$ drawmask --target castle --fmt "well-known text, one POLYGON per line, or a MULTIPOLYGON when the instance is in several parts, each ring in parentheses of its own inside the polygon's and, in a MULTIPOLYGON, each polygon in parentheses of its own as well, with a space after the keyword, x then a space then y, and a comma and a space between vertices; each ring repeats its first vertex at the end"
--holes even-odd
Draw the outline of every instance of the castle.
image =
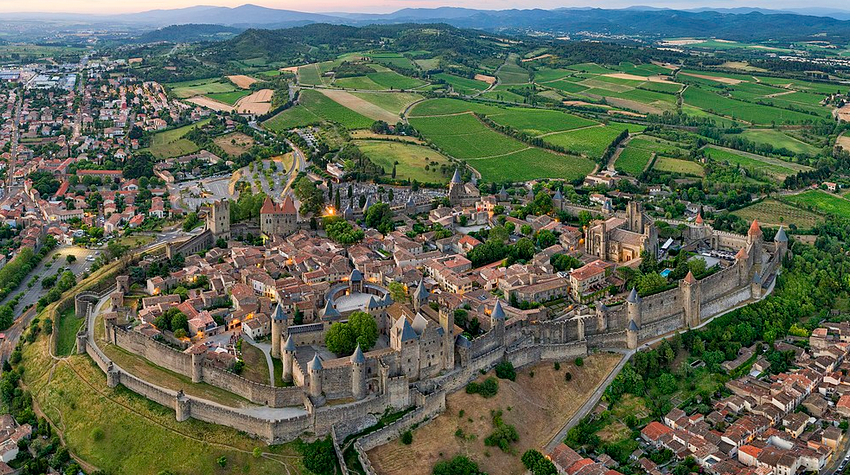
POLYGON ((649 217, 645 215, 642 203, 632 201, 628 203, 625 218, 613 216, 596 222, 587 229, 585 243, 585 252, 602 260, 607 260, 617 262, 627 262, 640 257, 644 250, 651 255, 657 255, 658 239, 657 228, 649 217))
POLYGON ((270 197, 266 197, 260 211, 260 228, 262 235, 266 238, 275 235, 287 235, 296 231, 298 226, 298 214, 291 196, 287 195, 284 199, 283 203, 279 205, 273 201, 270 197))
MULTIPOLYGON (((644 343, 679 330, 697 327, 713 317, 764 297, 771 290, 782 260, 788 251, 788 238, 781 228, 772 242, 765 242, 760 225, 754 221, 746 236, 717 231, 699 219, 694 223, 680 223, 687 251, 708 247, 735 255, 719 269, 699 279, 690 273, 672 289, 641 297, 634 288, 623 302, 615 305, 576 306, 561 314, 530 314, 498 300, 489 300, 473 310, 486 317, 481 332, 468 339, 454 320, 453 294, 431 294, 422 281, 408 289, 404 301, 394 302, 387 290, 355 269, 348 275, 335 275, 327 283, 319 318, 298 326, 279 301, 271 313, 271 353, 282 360, 281 376, 290 385, 282 388, 249 381, 214 365, 215 357, 201 344, 182 352, 158 342, 111 319, 104 319, 106 339, 167 369, 235 393, 269 409, 267 415, 251 415, 225 407, 212 408, 207 401, 183 394, 151 388, 151 384, 115 366, 98 348, 90 325, 77 336, 79 349, 88 353, 107 375, 108 385, 121 384, 177 411, 178 420, 190 417, 235 427, 274 443, 293 439, 306 432, 322 435, 335 429, 344 435, 387 408, 417 407, 410 418, 421 422, 445 409, 445 394, 456 390, 503 360, 521 366, 544 360, 560 360, 586 355, 591 348, 620 348, 633 351, 644 343), (350 357, 322 358, 327 352, 316 351, 335 322, 345 322, 353 311, 363 311, 374 317, 382 343, 366 352, 359 346, 350 357)), ((629 204, 624 218, 610 218, 588 229, 589 252, 601 258, 623 261, 638 257, 642 251, 657 252, 657 231, 639 204, 629 204)), ((78 313, 84 314, 94 308, 92 296, 79 295, 78 313)), ((116 293, 126 291, 126 277, 116 293)), ((121 305, 122 299, 113 297, 113 306, 121 305)), ((212 219, 208 231, 219 225, 212 219)))
POLYGON ((459 169, 456 169, 450 182, 448 196, 451 206, 473 206, 480 198, 480 192, 476 186, 472 183, 463 183, 463 181, 459 169))

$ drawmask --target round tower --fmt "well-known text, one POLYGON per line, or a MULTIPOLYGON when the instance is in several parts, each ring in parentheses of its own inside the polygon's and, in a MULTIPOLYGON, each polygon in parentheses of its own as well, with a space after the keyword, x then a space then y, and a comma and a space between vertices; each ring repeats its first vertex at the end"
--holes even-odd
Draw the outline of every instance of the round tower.
POLYGON ((309 380, 309 396, 312 398, 317 399, 322 396, 322 372, 323 366, 317 352, 313 359, 309 364, 308 368, 309 380))
POLYGON ((192 383, 199 383, 203 381, 203 365, 206 350, 203 345, 197 345, 192 348, 191 354, 192 372, 192 383))
POLYGON ((351 357, 352 372, 351 376, 352 388, 352 394, 355 399, 363 399, 366 394, 366 360, 359 344, 351 357))
POLYGON ((77 354, 81 354, 86 353, 87 333, 83 330, 78 332, 76 336, 77 344, 77 354))
POLYGON ((641 323, 641 300, 637 293, 636 288, 633 287, 631 291, 626 300, 627 310, 627 317, 629 322, 635 322, 638 327, 641 323))
POLYGON ((291 383, 293 379, 293 367, 296 349, 296 346, 291 335, 289 335, 282 350, 282 361, 283 365, 282 374, 283 382, 291 383))
POLYGON ((175 405, 176 421, 181 422, 186 420, 190 417, 191 411, 191 401, 187 398, 181 389, 177 394, 175 400, 175 405))
POLYGON ((274 358, 280 358, 281 352, 281 337, 287 326, 287 317, 279 301, 272 316, 271 329, 271 356, 274 358))

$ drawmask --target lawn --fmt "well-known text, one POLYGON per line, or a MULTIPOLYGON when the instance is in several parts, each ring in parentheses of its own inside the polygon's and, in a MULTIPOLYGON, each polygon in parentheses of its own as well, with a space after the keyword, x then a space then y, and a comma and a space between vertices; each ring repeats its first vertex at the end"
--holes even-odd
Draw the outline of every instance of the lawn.
POLYGON ((824 220, 823 216, 817 214, 773 199, 767 199, 733 212, 733 214, 749 222, 756 218, 761 223, 768 226, 793 225, 801 229, 808 229, 824 220))
POLYGON ((225 103, 229 105, 234 105, 242 98, 252 94, 252 91, 248 90, 238 90, 238 91, 219 93, 207 94, 206 96, 217 101, 225 103))
POLYGON ((374 163, 382 167, 385 173, 389 176, 392 171, 394 163, 398 162, 396 166, 396 179, 403 179, 416 180, 422 183, 434 183, 443 184, 447 183, 454 168, 448 158, 425 146, 387 141, 366 140, 355 142, 361 151, 374 163))
POLYGON ((808 168, 800 165, 792 164, 773 158, 762 157, 757 155, 734 151, 727 149, 721 149, 709 146, 705 148, 706 155, 714 160, 740 166, 749 170, 755 170, 777 181, 782 181, 787 176, 808 168))
MULTIPOLYGON (((436 462, 462 454, 475 460, 483 472, 493 474, 517 474, 526 473, 519 456, 529 449, 542 450, 617 364, 622 356, 605 353, 599 353, 585 358, 583 366, 577 367, 573 363, 561 362, 557 371, 552 362, 541 363, 517 370, 516 381, 499 380, 499 389, 495 397, 485 399, 476 394, 468 394, 462 390, 448 395, 446 399, 446 411, 428 423, 413 430, 412 445, 405 445, 396 439, 370 451, 369 456, 377 473, 388 475, 429 474, 436 462), (519 441, 511 445, 511 453, 503 452, 498 447, 486 447, 483 440, 493 432, 491 411, 501 410, 504 423, 515 426, 519 436, 519 441), (566 373, 571 373, 571 382, 566 382, 566 373)), ((492 370, 485 376, 493 376, 492 370)))
POLYGON ((241 345, 242 351, 242 356, 245 366, 241 376, 249 380, 268 385, 270 384, 270 375, 267 361, 263 352, 258 348, 243 340, 241 345))
POLYGON ((47 352, 47 340, 43 336, 24 348, 24 381, 40 408, 56 427, 61 428, 63 440, 71 452, 107 473, 119 473, 127 475, 155 475, 165 470, 183 475, 222 474, 238 472, 266 475, 284 473, 305 474, 295 443, 276 446, 269 446, 236 430, 191 419, 184 422, 176 422, 173 410, 152 402, 120 386, 113 389, 107 387, 105 376, 86 355, 74 355, 60 362, 53 361, 47 352), (269 455, 256 459, 251 452, 256 446, 269 455), (226 468, 221 468, 215 461, 222 456, 226 458, 226 468))
POLYGON ((156 133, 151 139, 151 143, 149 150, 154 156, 160 159, 176 157, 196 152, 200 148, 193 142, 183 137, 194 128, 202 126, 209 122, 209 118, 197 123, 156 133))
POLYGON ((187 98, 202 95, 221 93, 226 93, 238 90, 230 81, 224 81, 220 78, 210 78, 199 80, 165 84, 177 98, 187 98))
POLYGON ((57 323, 56 346, 56 352, 57 356, 66 356, 73 353, 76 343, 76 335, 83 323, 84 318, 76 318, 73 306, 61 314, 57 323))
POLYGON ((278 132, 323 121, 330 121, 339 123, 348 129, 369 128, 375 121, 341 105, 317 91, 307 89, 300 92, 299 105, 283 111, 274 117, 265 122, 264 125, 271 130, 278 132))
POLYGON ((837 195, 820 190, 812 190, 799 194, 785 197, 784 199, 804 209, 813 211, 825 214, 829 214, 844 217, 850 217, 850 201, 837 195))
POLYGON ((660 171, 675 173, 694 176, 704 176, 705 173, 703 168, 699 163, 686 160, 676 159, 668 157, 658 157, 655 161, 653 168, 660 171))
POLYGON ((804 154, 813 156, 819 154, 819 149, 816 147, 789 136, 778 130, 770 129, 748 129, 740 134, 741 137, 753 142, 769 144, 776 148, 784 148, 789 150, 794 153, 804 154))

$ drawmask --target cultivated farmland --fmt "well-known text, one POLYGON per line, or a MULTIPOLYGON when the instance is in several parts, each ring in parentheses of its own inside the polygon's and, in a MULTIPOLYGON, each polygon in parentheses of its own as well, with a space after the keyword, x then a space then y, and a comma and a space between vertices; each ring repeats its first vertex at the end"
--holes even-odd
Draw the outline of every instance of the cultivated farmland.
POLYGON ((374 163, 382 167, 387 175, 391 174, 393 166, 396 162, 396 178, 400 180, 416 180, 422 183, 438 183, 443 184, 447 183, 454 168, 446 157, 428 147, 413 144, 374 140, 354 141, 360 150, 374 163))
POLYGON ((824 220, 823 216, 813 212, 772 199, 766 199, 762 201, 733 212, 732 214, 736 215, 749 222, 756 218, 761 223, 770 226, 776 226, 783 225, 788 226, 792 224, 801 229, 807 229, 824 220))
POLYGON ((784 198, 787 201, 807 210, 811 210, 820 213, 834 215, 842 217, 850 217, 850 200, 841 197, 821 190, 810 190, 800 194, 788 196, 784 198))
POLYGON ((281 131, 324 121, 330 121, 339 123, 348 129, 368 128, 375 121, 341 105, 317 91, 306 89, 301 91, 298 105, 283 111, 263 124, 274 131, 281 131))

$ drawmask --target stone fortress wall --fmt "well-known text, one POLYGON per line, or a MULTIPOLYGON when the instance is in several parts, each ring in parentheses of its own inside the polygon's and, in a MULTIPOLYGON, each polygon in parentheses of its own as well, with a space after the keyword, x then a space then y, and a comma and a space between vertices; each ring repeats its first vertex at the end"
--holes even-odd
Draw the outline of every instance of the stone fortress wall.
MULTIPOLYGON (((691 328, 746 301, 760 299, 774 277, 787 250, 787 241, 778 239, 773 243, 763 243, 761 232, 756 224, 747 237, 714 232, 707 225, 686 231, 720 248, 741 246, 734 264, 699 281, 690 275, 675 288, 641 298, 634 291, 625 303, 608 308, 600 304, 593 314, 584 310, 543 322, 533 322, 517 319, 495 325, 485 334, 471 341, 458 338, 454 346, 454 361, 450 368, 423 378, 408 378, 400 354, 382 349, 367 353, 359 363, 342 357, 316 366, 297 360, 292 353, 291 387, 274 387, 247 380, 204 361, 203 354, 184 353, 109 322, 105 322, 108 341, 167 369, 240 395, 256 404, 276 408, 302 406, 307 413, 278 420, 271 417, 260 417, 247 410, 231 408, 163 388, 129 374, 111 362, 95 344, 91 327, 78 336, 78 344, 107 375, 108 386, 124 384, 128 389, 174 409, 179 421, 191 417, 236 428, 272 443, 284 442, 307 432, 320 436, 333 432, 336 437, 343 438, 360 430, 389 409, 416 408, 395 423, 359 439, 355 446, 364 459, 365 450, 391 439, 411 426, 430 419, 444 410, 446 394, 458 390, 501 361, 509 361, 519 367, 547 360, 563 360, 585 355, 593 348, 637 348, 639 344, 677 330, 691 328), (325 405, 325 399, 354 400, 343 404, 325 405)), ((79 310, 89 313, 94 309, 89 296, 82 296, 79 310)))

